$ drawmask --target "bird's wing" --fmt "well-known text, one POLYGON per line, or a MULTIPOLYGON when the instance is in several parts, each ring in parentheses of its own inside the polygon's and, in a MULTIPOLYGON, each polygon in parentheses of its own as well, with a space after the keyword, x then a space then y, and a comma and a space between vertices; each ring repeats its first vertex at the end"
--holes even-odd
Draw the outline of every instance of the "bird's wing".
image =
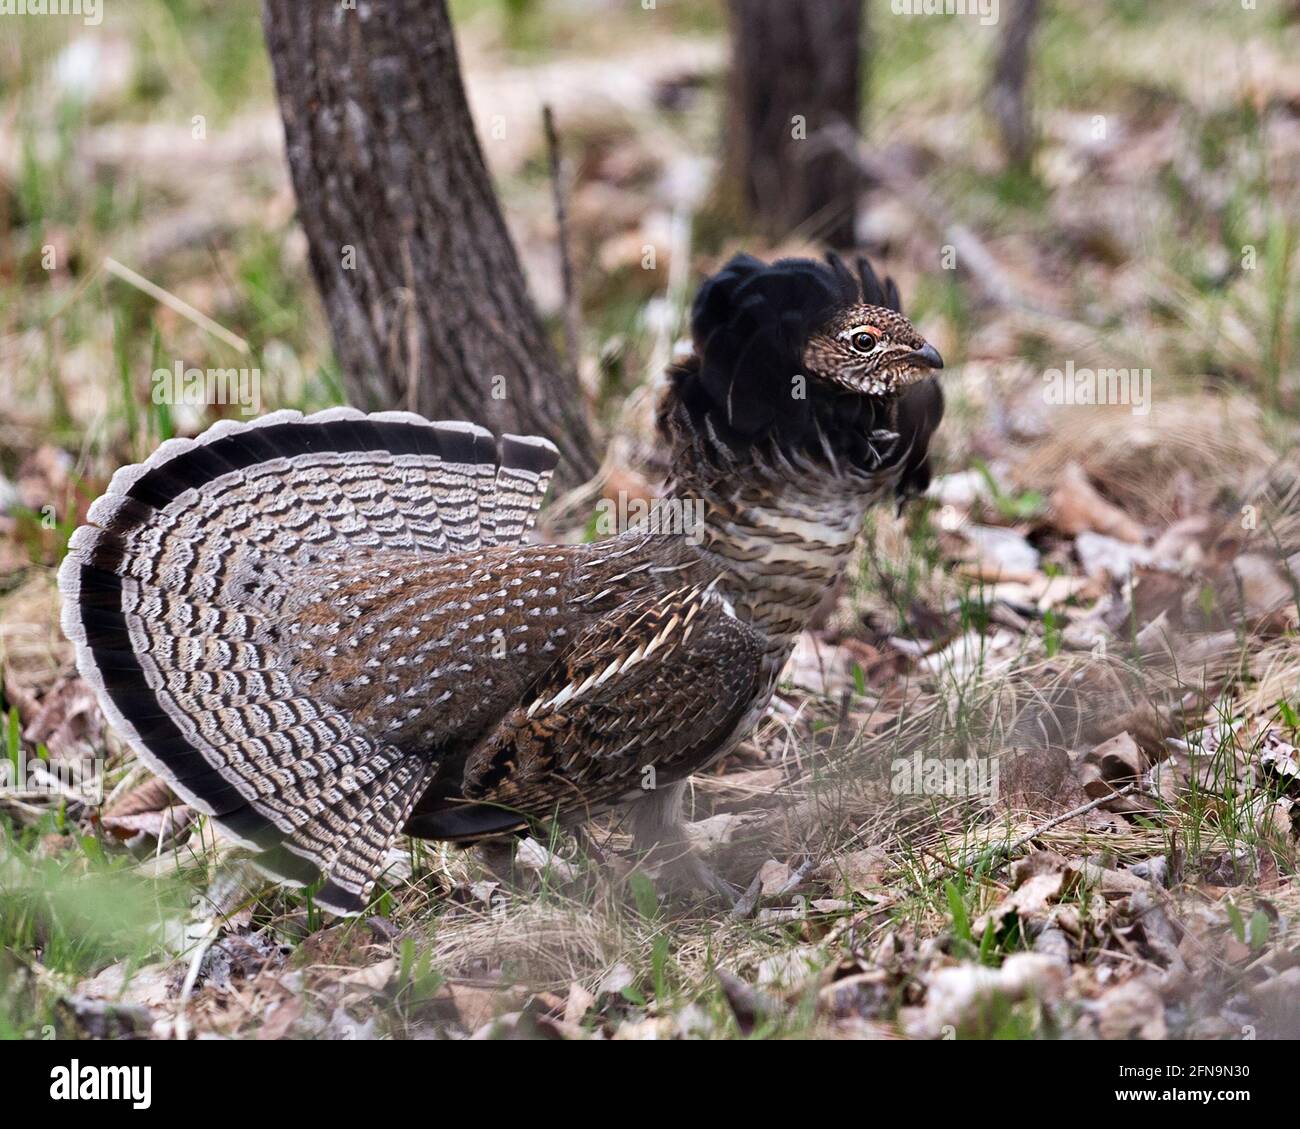
POLYGON ((536 689, 529 701, 512 711, 466 762, 465 797, 540 818, 559 812, 592 810, 691 774, 719 751, 764 692, 763 646, 755 633, 710 586, 699 585, 657 595, 600 620, 577 639, 569 654, 536 689))

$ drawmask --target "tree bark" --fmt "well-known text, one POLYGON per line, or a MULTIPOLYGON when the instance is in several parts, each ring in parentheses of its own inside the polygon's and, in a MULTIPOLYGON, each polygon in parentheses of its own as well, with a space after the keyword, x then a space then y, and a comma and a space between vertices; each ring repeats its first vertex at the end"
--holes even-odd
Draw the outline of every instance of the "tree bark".
POLYGON ((321 0, 264 0, 264 23, 285 130, 287 155, 314 276, 323 299, 348 395, 358 407, 414 410, 432 418, 467 419, 500 431, 545 435, 565 453, 560 469, 570 483, 594 472, 597 462, 586 402, 571 369, 560 364, 530 296, 476 136, 462 82, 450 19, 444 0, 397 0, 349 5, 321 0))
POLYGON ((732 51, 728 139, 727 176, 740 190, 740 201, 750 220, 771 240, 796 232, 843 249, 855 244, 854 210, 860 178, 842 154, 829 148, 814 148, 810 141, 821 128, 839 121, 858 131, 863 23, 862 0, 730 0, 732 51))
POLYGON ((1027 170, 1031 163, 1034 146, 1034 130, 1028 91, 1028 78, 1030 63, 1030 46, 1040 13, 1040 0, 1009 0, 995 62, 989 90, 989 108, 999 130, 1003 152, 1010 167, 1027 170))

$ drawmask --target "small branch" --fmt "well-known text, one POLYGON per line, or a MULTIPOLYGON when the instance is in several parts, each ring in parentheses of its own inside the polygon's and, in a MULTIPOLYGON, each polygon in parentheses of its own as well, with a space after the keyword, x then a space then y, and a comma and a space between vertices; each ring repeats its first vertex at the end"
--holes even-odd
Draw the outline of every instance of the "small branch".
MULTIPOLYGON (((762 897, 762 879, 761 870, 755 876, 750 885, 734 905, 730 915, 732 920, 737 921, 745 920, 753 915, 762 897)), ((771 895, 775 898, 782 897, 799 886, 813 868, 814 863, 812 859, 808 859, 792 872, 779 889, 771 895)))
POLYGON ((106 257, 102 264, 103 268, 116 277, 143 292, 223 341, 241 353, 247 354, 251 351, 247 342, 175 295, 152 282, 110 257, 106 257))
POLYGON ((549 104, 543 106, 542 113, 557 227, 564 309, 564 324, 567 354, 573 373, 578 374, 580 358, 581 321, 580 299, 576 288, 573 269, 566 197, 563 180, 563 167, 559 140, 552 110, 549 104))
POLYGON ((762 878, 760 873, 756 873, 748 888, 744 892, 734 905, 730 915, 732 920, 737 921, 748 919, 755 911, 761 895, 762 878))
POLYGON ((175 1038, 180 1041, 187 1041, 190 1033, 189 1008, 193 993, 207 952, 220 935, 220 920, 214 917, 205 921, 203 929, 196 939, 197 943, 190 960, 182 985, 176 1017, 175 1038))

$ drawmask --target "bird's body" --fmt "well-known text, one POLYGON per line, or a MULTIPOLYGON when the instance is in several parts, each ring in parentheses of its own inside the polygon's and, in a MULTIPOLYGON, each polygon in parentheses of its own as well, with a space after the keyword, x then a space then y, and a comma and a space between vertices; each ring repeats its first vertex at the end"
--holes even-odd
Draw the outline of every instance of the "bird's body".
POLYGON ((263 867, 290 882, 326 878, 317 901, 345 913, 361 909, 397 833, 462 841, 514 832, 532 820, 582 817, 637 799, 659 833, 673 823, 676 785, 729 750, 762 715, 797 636, 843 569, 870 505, 925 484, 927 443, 942 405, 915 377, 938 359, 896 311, 897 293, 871 276, 794 260, 768 268, 741 256, 705 287, 695 305, 696 356, 673 371, 659 419, 673 471, 659 506, 701 516, 699 528, 652 521, 591 545, 524 544, 558 455, 549 443, 396 413, 283 413, 165 445, 146 464, 122 470, 72 540, 62 575, 66 629, 108 715, 147 763, 234 837, 258 850, 263 867), (877 351, 853 306, 871 311, 882 366, 870 372, 868 395, 816 374, 838 339, 877 351), (816 336, 842 314, 849 328, 816 336))

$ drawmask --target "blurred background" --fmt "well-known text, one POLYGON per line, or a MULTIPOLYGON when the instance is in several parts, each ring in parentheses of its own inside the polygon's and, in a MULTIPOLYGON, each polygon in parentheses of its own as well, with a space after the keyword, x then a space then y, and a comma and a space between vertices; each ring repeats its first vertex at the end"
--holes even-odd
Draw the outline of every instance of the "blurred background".
MULTIPOLYGON (((897 15, 887 2, 864 8, 858 45, 840 38, 836 63, 858 65, 858 82, 806 83, 807 140, 758 146, 743 135, 771 109, 727 84, 732 39, 762 55, 721 3, 460 2, 450 5, 475 124, 536 303, 559 335, 562 293, 540 105, 553 107, 571 177, 570 226, 583 307, 582 383, 604 413, 646 378, 675 267, 684 289, 733 249, 795 254, 852 241, 898 278, 909 312, 964 373, 951 387, 959 404, 968 379, 986 409, 1017 362, 1039 370, 1062 356, 1154 368, 1163 397, 1202 387, 1248 393, 1265 407, 1287 410, 1294 394, 1297 97, 1295 6, 1284 3, 1042 3, 1023 57, 1023 120, 1007 122, 997 73, 1018 4, 1004 0, 996 24, 979 16, 897 15), (843 113, 845 91, 855 99, 867 175, 855 185, 821 155, 817 98, 843 113), (779 172, 809 166, 825 198, 800 201, 779 172)), ((298 230, 258 4, 104 0, 98 26, 70 17, 8 18, 0 54, 0 266, 6 474, 39 433, 77 450, 88 435, 118 443, 133 424, 140 455, 169 423, 139 419, 153 354, 205 365, 258 361, 267 408, 334 404, 343 393, 298 230), (100 267, 108 255, 204 312, 249 345, 246 356, 100 267)), ((169 425, 190 432, 207 421, 191 410, 169 425)))

